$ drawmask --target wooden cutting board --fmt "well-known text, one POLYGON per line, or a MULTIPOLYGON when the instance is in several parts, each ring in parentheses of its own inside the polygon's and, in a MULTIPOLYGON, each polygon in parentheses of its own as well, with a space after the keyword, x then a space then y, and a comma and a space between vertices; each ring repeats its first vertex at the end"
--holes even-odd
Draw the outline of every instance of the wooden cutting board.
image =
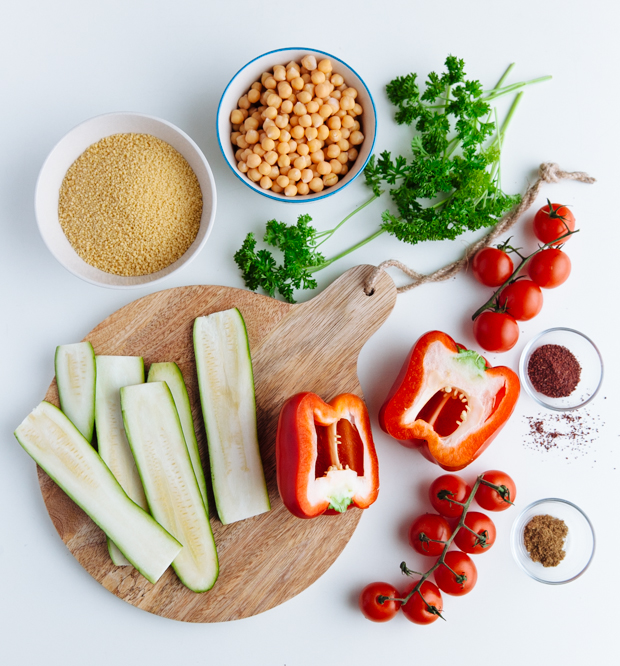
MULTIPOLYGON (((44 501, 59 535, 83 567, 103 586, 132 605, 167 618, 191 622, 213 622, 233 620, 254 615, 281 604, 305 589, 326 571, 346 545, 361 518, 361 510, 353 509, 342 515, 303 520, 292 516, 282 504, 277 490, 275 460, 275 436, 280 408, 285 399, 300 391, 314 391, 326 400, 347 391, 362 396, 356 370, 358 355, 364 344, 388 317, 396 301, 396 289, 390 277, 382 271, 372 296, 366 296, 362 286, 374 267, 361 265, 348 271, 321 294, 306 303, 292 305, 247 291, 221 286, 192 286, 169 289, 138 299, 108 317, 86 336, 98 355, 143 355, 147 371, 152 362, 175 361, 183 373, 191 401, 194 422, 204 466, 208 470, 207 448, 199 400, 192 340, 194 318, 236 306, 242 312, 248 331, 255 379, 259 440, 272 509, 268 513, 225 526, 220 523, 210 494, 210 515, 220 562, 220 575, 213 589, 199 595, 182 586, 170 568, 154 586, 131 567, 114 567, 109 557, 104 533, 39 468, 39 479, 44 501)), ((59 405, 55 380, 46 394, 46 400, 59 405)))

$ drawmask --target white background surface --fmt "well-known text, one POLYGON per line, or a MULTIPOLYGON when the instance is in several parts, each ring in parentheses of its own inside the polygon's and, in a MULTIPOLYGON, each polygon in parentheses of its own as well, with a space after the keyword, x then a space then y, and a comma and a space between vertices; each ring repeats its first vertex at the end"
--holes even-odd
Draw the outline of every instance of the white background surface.
MULTIPOLYGON (((613 3, 527 0, 512 4, 487 1, 314 3, 110 2, 3 2, 0 36, 1 143, 0 160, 0 342, 0 440, 0 662, 4 664, 164 664, 301 665, 394 662, 578 664, 617 658, 618 594, 618 468, 616 292, 618 225, 618 27, 620 15, 613 3), (510 423, 483 456, 462 474, 469 478, 488 468, 506 469, 517 481, 519 507, 544 496, 564 497, 580 505, 594 522, 598 541, 594 563, 582 578, 566 586, 544 586, 527 578, 510 557, 509 534, 517 509, 497 514, 498 542, 490 552, 476 559, 480 581, 469 597, 444 599, 447 621, 419 628, 401 616, 383 626, 365 621, 355 606, 359 589, 375 579, 401 584, 400 561, 421 566, 405 541, 408 522, 427 509, 426 486, 441 470, 380 433, 375 415, 408 349, 420 334, 435 327, 473 347, 469 317, 488 293, 468 275, 401 295, 389 320, 362 350, 358 372, 373 417, 381 469, 381 493, 334 566, 310 588, 289 602, 254 618, 225 624, 195 625, 174 622, 140 611, 111 595, 83 570, 59 539, 42 502, 34 466, 11 433, 44 394, 52 376, 55 345, 78 340, 115 309, 157 288, 121 292, 93 287, 68 274, 49 254, 38 235, 32 207, 37 172, 56 141, 80 121, 103 112, 132 110, 162 117, 181 127, 200 145, 215 173, 219 201, 215 228, 201 256, 160 287, 200 284, 244 285, 231 257, 248 231, 260 232, 271 217, 291 223, 304 208, 270 201, 247 190, 227 168, 217 146, 214 128, 218 100, 229 78, 246 62, 264 51, 287 46, 311 46, 336 54, 361 73, 375 97, 379 121, 376 149, 406 152, 411 130, 395 126, 383 88, 394 76, 440 69, 449 52, 465 60, 467 73, 490 87, 513 60, 515 81, 552 73, 553 81, 528 89, 505 143, 502 184, 507 192, 523 192, 542 161, 556 161, 566 170, 585 170, 599 179, 595 186, 567 183, 545 186, 536 208, 549 198, 572 205, 581 231, 567 246, 574 269, 568 284, 545 295, 545 308, 535 320, 521 325, 522 336, 514 351, 488 360, 515 368, 520 350, 535 333, 550 326, 573 326, 595 338, 607 363, 604 390, 586 411, 600 432, 579 454, 555 454, 525 447, 526 417, 540 411, 524 394, 510 423)), ((420 270, 433 270, 459 256, 466 241, 409 247, 384 237, 319 274, 321 288, 350 266, 396 257, 420 270)), ((361 178, 344 192, 309 208, 318 228, 328 229, 369 196, 361 178)), ((326 250, 329 255, 373 231, 387 198, 364 211, 326 250)), ((519 245, 534 246, 526 219, 517 227, 519 245)))

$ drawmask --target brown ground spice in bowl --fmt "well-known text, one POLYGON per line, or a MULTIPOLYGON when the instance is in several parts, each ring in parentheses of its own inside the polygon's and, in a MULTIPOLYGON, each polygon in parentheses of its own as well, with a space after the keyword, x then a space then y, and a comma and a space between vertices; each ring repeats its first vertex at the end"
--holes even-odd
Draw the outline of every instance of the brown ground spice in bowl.
POLYGON ((563 560, 566 554, 563 545, 568 532, 568 528, 563 520, 547 515, 536 515, 528 522, 524 530, 524 544, 532 561, 539 562, 545 567, 555 567, 563 560))
POLYGON ((571 395, 579 383, 581 376, 581 367, 577 359, 569 349, 561 345, 553 344, 546 344, 536 349, 530 356, 527 369, 529 378, 535 390, 548 397, 559 398, 571 395))
POLYGON ((89 264, 105 272, 123 276, 136 276, 154 273, 170 265, 184 254, 196 238, 200 225, 203 203, 198 179, 184 157, 166 142, 147 134, 116 134, 105 138, 90 146, 67 171, 59 192, 59 221, 64 233, 78 255, 89 264))

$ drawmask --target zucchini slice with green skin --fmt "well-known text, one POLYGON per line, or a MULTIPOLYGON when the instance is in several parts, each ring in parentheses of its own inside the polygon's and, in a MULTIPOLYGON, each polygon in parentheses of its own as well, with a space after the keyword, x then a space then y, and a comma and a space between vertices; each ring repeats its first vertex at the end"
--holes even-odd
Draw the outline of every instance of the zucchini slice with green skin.
POLYGON ((194 346, 201 403, 207 437, 212 481, 217 511, 222 523, 227 524, 257 515, 271 510, 258 444, 254 382, 247 331, 239 309, 235 308, 195 319, 193 332, 194 346))
MULTIPOLYGON (((120 356, 98 356, 96 358, 96 386, 95 419, 99 454, 130 498, 143 509, 147 510, 147 502, 133 456, 127 440, 123 424, 119 390, 125 386, 144 383, 144 363, 142 357, 120 356)), ((125 566, 130 564, 115 547, 113 542, 109 542, 108 547, 113 563, 118 566, 125 566)))
POLYGON ((113 541, 131 564, 152 584, 157 581, 183 548, 180 544, 146 512, 129 499, 114 476, 91 445, 65 415, 53 405, 43 401, 31 412, 15 431, 15 435, 20 444, 36 462, 90 517, 113 541))
POLYGON ((89 341, 57 346, 55 356, 55 371, 61 408, 70 421, 75 425, 88 442, 92 442, 94 428, 95 410, 95 392, 96 370, 94 349, 89 341))
POLYGON ((208 516, 195 475, 172 394, 165 382, 154 382, 126 387, 120 390, 123 417, 129 442, 134 455, 146 494, 150 511, 154 518, 183 545, 183 549, 171 564, 184 586, 195 592, 205 592, 213 586, 218 576, 219 568, 215 543, 208 516))
POLYGON ((166 382, 172 394, 182 427, 185 440, 198 484, 205 506, 208 512, 208 501, 206 483, 195 432, 190 403, 188 394, 182 373, 176 363, 172 362, 154 363, 150 366, 147 382, 166 382))

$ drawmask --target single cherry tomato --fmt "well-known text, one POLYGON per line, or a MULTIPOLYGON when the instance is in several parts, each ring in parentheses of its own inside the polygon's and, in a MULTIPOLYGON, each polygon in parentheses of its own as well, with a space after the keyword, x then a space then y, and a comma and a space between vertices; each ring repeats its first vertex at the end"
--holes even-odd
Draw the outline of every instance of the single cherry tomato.
MULTIPOLYGON (((443 608, 441 593, 435 584, 427 580, 421 585, 419 591, 412 595, 410 599, 401 607, 406 618, 414 623, 423 625, 432 623, 437 620, 443 608)), ((404 596, 406 597, 419 581, 415 581, 408 589, 404 596)))
POLYGON ((360 594, 359 601, 359 607, 365 617, 370 620, 376 622, 385 622, 390 620, 397 614, 402 602, 393 600, 400 596, 398 592, 390 583, 376 582, 368 585, 364 588, 360 594), (379 597, 384 597, 393 598, 390 600, 384 600, 379 597))
POLYGON ((471 558, 466 554, 460 551, 455 550, 447 553, 444 559, 445 564, 440 565, 434 572, 435 581, 442 592, 456 596, 461 596, 466 594, 472 590, 476 583, 477 579, 477 570, 475 565, 471 558))
MULTIPOLYGON (((548 204, 540 209, 535 215, 533 224, 536 237, 542 242, 546 244, 556 240, 570 231, 574 231, 575 227, 575 218, 573 214, 566 206, 559 204, 551 204, 548 199, 548 204)), ((564 243, 571 238, 569 236, 553 245, 564 243)))
POLYGON ((464 522, 465 526, 461 527, 455 537, 454 542, 457 547, 463 551, 470 554, 479 554, 488 551, 495 541, 496 537, 496 529, 492 520, 484 514, 479 512, 469 511, 466 516, 464 522))
POLYGON ((555 248, 550 248, 541 251, 533 256, 528 265, 528 273, 532 280, 541 287, 546 288, 554 288, 559 286, 567 280, 571 271, 571 263, 569 257, 562 250, 555 248))
POLYGON ((487 351, 496 352, 504 352, 513 348, 518 341, 519 333, 518 326, 515 319, 507 313, 503 313, 490 311, 484 311, 475 319, 473 329, 474 335, 477 342, 481 347, 487 351))
POLYGON ((501 285, 512 275, 514 268, 512 260, 506 252, 492 247, 487 247, 478 251, 473 258, 472 269, 474 277, 482 284, 491 287, 496 287, 501 285))
POLYGON ((499 296, 499 303, 501 307, 506 307, 506 313, 519 321, 526 321, 536 316, 542 308, 543 302, 543 296, 539 285, 533 280, 518 280, 510 284, 502 290, 499 296))
POLYGON ((486 472, 482 475, 483 479, 488 482, 500 487, 500 491, 481 483, 476 491, 475 498, 476 502, 484 509, 488 511, 502 511, 512 506, 516 497, 516 486, 512 478, 505 473, 498 470, 491 470, 486 472))
POLYGON ((451 529, 447 521, 440 515, 427 513, 417 518, 412 524, 409 531, 409 542, 413 549, 422 555, 433 556, 439 556, 443 551, 444 543, 437 543, 447 541, 451 534, 451 529))
POLYGON ((471 492, 471 487, 459 476, 452 474, 445 474, 435 479, 432 483, 429 489, 429 497, 431 504, 436 511, 442 515, 448 517, 460 517, 464 508, 454 502, 465 503, 471 492))

